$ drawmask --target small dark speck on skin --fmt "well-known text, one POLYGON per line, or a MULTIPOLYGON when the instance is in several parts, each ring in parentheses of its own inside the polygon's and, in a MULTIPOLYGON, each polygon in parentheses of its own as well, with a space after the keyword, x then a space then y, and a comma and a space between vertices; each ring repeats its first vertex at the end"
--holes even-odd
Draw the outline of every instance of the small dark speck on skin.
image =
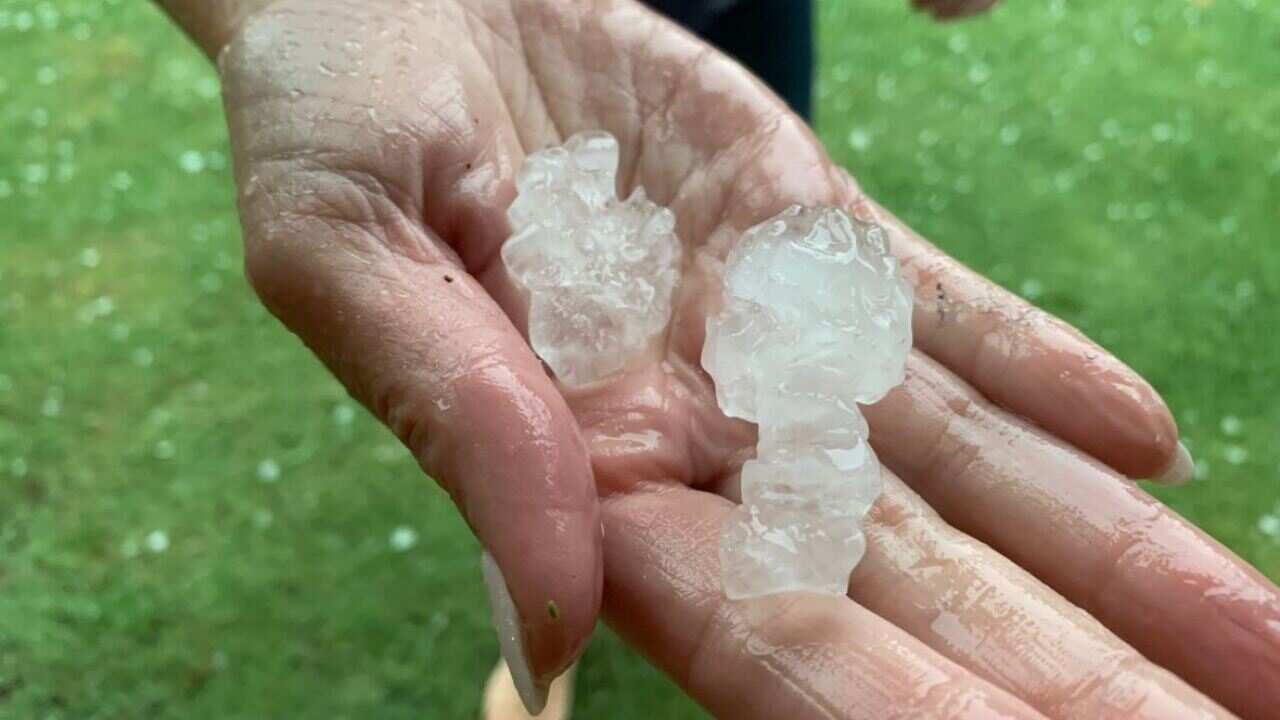
POLYGON ((553 620, 559 620, 560 614, 558 607, 552 599, 547 602, 547 609, 549 617, 553 620))
POLYGON ((940 324, 946 321, 945 301, 946 299, 942 284, 940 282, 936 284, 937 300, 937 308, 939 316, 939 320, 940 324))
POLYGON ((468 170, 472 169, 472 164, 471 162, 467 162, 464 167, 468 170))
POLYGON ((449 275, 444 275, 443 278, 444 279, 446 283, 452 283, 453 281, 453 277, 449 275))

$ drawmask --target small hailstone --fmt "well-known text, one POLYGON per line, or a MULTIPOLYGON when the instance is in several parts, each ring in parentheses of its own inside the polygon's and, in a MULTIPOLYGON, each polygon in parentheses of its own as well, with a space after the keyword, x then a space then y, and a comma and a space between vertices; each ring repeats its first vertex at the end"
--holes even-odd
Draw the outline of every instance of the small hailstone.
POLYGON ((845 594, 850 574, 866 549, 861 522, 881 490, 880 465, 867 441, 868 428, 857 405, 876 402, 904 379, 906 357, 911 345, 911 293, 888 249, 884 228, 853 219, 836 208, 801 208, 797 206, 747 231, 724 261, 721 311, 708 318, 702 364, 715 381, 718 404, 726 415, 758 423, 757 457, 744 465, 741 475, 742 505, 733 512, 722 531, 720 552, 723 586, 728 597, 737 599, 796 589, 845 594))
POLYGON ((193 150, 189 150, 182 153, 179 158, 179 164, 182 170, 190 174, 196 174, 202 172, 205 167, 205 158, 200 152, 193 150))
POLYGON ((145 545, 147 550, 155 554, 164 553, 169 547, 170 542, 167 533, 162 530, 155 530, 148 534, 145 539, 145 545))
POLYGON ((518 195, 507 213, 513 233, 500 252, 507 269, 529 298, 529 334, 531 346, 561 381, 572 386, 590 383, 621 371, 645 351, 667 325, 680 268, 681 246, 674 232, 674 214, 648 200, 642 188, 637 188, 626 201, 616 197, 616 174, 620 154, 616 140, 605 132, 587 132, 572 136, 564 145, 529 154, 517 180, 518 195))
POLYGON ((268 529, 274 524, 274 515, 269 509, 260 509, 254 512, 253 521, 254 525, 260 529, 268 529))
POLYGON ((1232 436, 1237 436, 1243 431, 1243 423, 1237 416, 1229 415, 1223 417, 1220 423, 1221 430, 1225 435, 1232 436))
POLYGON ((413 528, 405 526, 401 526, 394 529, 389 538, 389 543, 392 550, 398 552, 404 552, 410 549, 416 545, 418 538, 418 534, 413 528))
POLYGON ((275 482, 279 477, 281 472, 279 465, 275 460, 269 458, 261 461, 257 468, 257 474, 260 480, 264 482, 275 482))
POLYGON ((355 410, 351 405, 345 403, 337 405, 334 409, 332 416, 335 424, 340 425, 348 425, 352 423, 355 417, 355 410))
POLYGON ((1260 517, 1258 523, 1258 528, 1261 533, 1270 537, 1280 537, 1280 516, 1269 513, 1260 517))
POLYGON ((1246 462, 1249 457, 1249 453, 1247 449, 1239 445, 1229 445, 1224 448, 1223 454, 1224 458, 1229 464, 1236 465, 1240 465, 1246 462))

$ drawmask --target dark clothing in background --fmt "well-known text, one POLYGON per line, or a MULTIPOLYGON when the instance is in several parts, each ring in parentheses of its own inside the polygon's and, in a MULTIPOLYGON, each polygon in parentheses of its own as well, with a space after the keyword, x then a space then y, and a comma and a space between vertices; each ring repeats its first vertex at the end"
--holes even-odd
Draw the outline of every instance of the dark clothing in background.
POLYGON ((814 59, 811 0, 645 0, 649 5, 683 25, 740 62, 761 78, 799 114, 809 120, 811 111, 814 59))

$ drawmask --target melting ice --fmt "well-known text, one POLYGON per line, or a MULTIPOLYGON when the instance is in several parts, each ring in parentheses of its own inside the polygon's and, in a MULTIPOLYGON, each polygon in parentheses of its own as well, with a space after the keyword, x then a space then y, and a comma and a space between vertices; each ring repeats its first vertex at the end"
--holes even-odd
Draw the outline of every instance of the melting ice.
POLYGON ((723 585, 728 596, 737 599, 796 589, 845 594, 849 576, 866 549, 861 522, 881 490, 880 465, 867 442, 868 427, 857 405, 875 402, 902 381, 911 340, 911 294, 888 250, 884 228, 855 220, 836 208, 793 208, 747 231, 724 261, 721 311, 708 318, 702 364, 715 381, 718 403, 726 415, 758 423, 757 457, 744 465, 741 476, 742 505, 733 512, 722 531, 720 554, 723 585))

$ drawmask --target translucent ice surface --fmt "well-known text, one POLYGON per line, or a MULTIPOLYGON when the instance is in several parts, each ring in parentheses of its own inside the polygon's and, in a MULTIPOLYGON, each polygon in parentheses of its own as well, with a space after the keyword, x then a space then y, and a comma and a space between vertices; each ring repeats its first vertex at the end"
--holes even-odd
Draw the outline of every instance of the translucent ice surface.
POLYGON ((725 594, 735 599, 796 589, 845 594, 849 576, 866 549, 861 522, 881 490, 880 466, 867 441, 868 429, 857 404, 874 402, 903 381, 906 357, 911 345, 911 294, 888 250, 884 228, 855 220, 836 208, 793 208, 747 231, 724 261, 721 311, 708 319, 702 364, 715 381, 718 403, 726 415, 758 423, 757 457, 743 466, 741 480, 742 504, 730 517, 721 536, 721 564, 725 594))
POLYGON ((517 178, 518 195, 507 213, 514 235, 502 246, 502 259, 514 279, 528 294, 530 345, 564 384, 583 385, 619 372, 640 357, 666 326, 671 314, 672 295, 679 276, 681 248, 675 234, 673 213, 649 201, 640 187, 626 200, 618 200, 615 187, 619 155, 617 140, 605 132, 586 132, 573 136, 564 145, 530 154, 517 178))

